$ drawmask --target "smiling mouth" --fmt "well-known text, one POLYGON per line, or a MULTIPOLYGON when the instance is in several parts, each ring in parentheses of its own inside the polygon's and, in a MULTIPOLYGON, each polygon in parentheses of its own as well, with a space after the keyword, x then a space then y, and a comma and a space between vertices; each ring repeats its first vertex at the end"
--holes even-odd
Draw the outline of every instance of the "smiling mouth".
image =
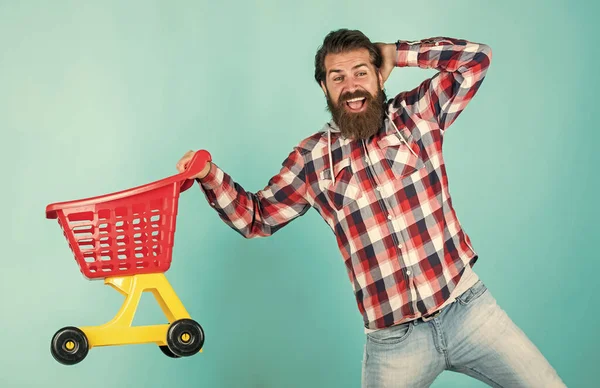
POLYGON ((359 97, 357 98, 350 99, 345 102, 345 103, 349 110, 353 112, 357 112, 362 110, 366 104, 366 98, 364 97, 359 97))

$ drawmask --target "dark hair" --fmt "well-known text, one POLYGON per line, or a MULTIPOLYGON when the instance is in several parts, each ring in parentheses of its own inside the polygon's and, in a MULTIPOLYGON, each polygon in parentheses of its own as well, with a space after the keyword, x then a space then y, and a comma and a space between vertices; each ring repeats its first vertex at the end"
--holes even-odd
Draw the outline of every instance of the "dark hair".
POLYGON ((324 65, 326 54, 336 54, 366 48, 370 54, 371 62, 378 70, 382 64, 382 56, 377 46, 370 41, 362 32, 357 30, 340 29, 335 31, 330 32, 325 38, 322 45, 318 50, 315 56, 315 79, 318 84, 325 80, 326 74, 325 63, 324 65))

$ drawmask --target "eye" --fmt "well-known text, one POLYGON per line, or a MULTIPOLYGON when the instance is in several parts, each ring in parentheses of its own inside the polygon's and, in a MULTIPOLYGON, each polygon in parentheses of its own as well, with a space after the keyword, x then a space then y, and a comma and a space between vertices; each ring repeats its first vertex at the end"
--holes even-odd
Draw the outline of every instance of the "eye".
POLYGON ((333 81, 335 82, 339 82, 342 81, 343 77, 341 76, 338 76, 334 77, 333 81))
POLYGON ((360 71, 362 72, 358 72, 357 75, 359 77, 363 77, 367 75, 366 71, 360 71))

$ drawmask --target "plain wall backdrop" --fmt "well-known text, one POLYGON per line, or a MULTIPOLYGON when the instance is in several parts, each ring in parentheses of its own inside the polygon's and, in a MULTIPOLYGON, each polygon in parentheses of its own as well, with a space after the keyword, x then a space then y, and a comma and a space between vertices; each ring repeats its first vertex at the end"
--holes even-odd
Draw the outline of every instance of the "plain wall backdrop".
MULTIPOLYGON (((492 46, 493 63, 476 97, 447 132, 444 151, 455 209, 481 258, 474 268, 506 311, 542 351, 570 387, 597 387, 600 314, 597 296, 600 265, 598 253, 598 134, 596 93, 599 88, 597 6, 584 1, 410 1, 382 2, 316 0, 296 1, 0 1, 0 61, 1 199, 4 210, 0 228, 0 310, 0 387, 10 387, 359 387, 364 338, 362 323, 333 233, 313 209, 268 239, 245 240, 220 221, 197 186, 181 196, 172 267, 166 275, 193 318, 206 329, 204 353, 185 359, 166 359, 155 345, 97 348, 73 368, 55 363, 49 352, 50 338, 59 327, 103 324, 117 312, 123 297, 102 282, 83 279, 55 220, 45 220, 44 208, 49 203, 106 194, 174 175, 176 161, 189 149, 206 148, 218 164, 250 192, 262 189, 297 142, 319 130, 329 117, 323 93, 312 77, 315 52, 328 32, 342 27, 360 29, 374 41, 414 40, 438 36, 462 38, 492 46)), ((435 72, 413 68, 395 69, 385 87, 389 96, 414 87, 435 72)), ((149 296, 141 302, 135 323, 165 323, 158 307, 149 296)), ((433 387, 482 387, 483 383, 446 371, 433 387)))

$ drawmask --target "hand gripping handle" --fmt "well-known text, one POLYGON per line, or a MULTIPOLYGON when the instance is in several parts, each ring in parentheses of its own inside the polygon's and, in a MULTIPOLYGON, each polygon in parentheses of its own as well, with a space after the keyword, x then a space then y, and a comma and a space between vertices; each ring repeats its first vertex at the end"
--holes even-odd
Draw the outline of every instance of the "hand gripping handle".
POLYGON ((193 177, 199 174, 204 168, 206 164, 211 161, 211 156, 209 152, 205 150, 200 150, 195 152, 195 153, 191 160, 186 164, 185 169, 186 170, 179 175, 184 179, 181 181, 180 192, 182 192, 190 188, 194 183, 193 177))

